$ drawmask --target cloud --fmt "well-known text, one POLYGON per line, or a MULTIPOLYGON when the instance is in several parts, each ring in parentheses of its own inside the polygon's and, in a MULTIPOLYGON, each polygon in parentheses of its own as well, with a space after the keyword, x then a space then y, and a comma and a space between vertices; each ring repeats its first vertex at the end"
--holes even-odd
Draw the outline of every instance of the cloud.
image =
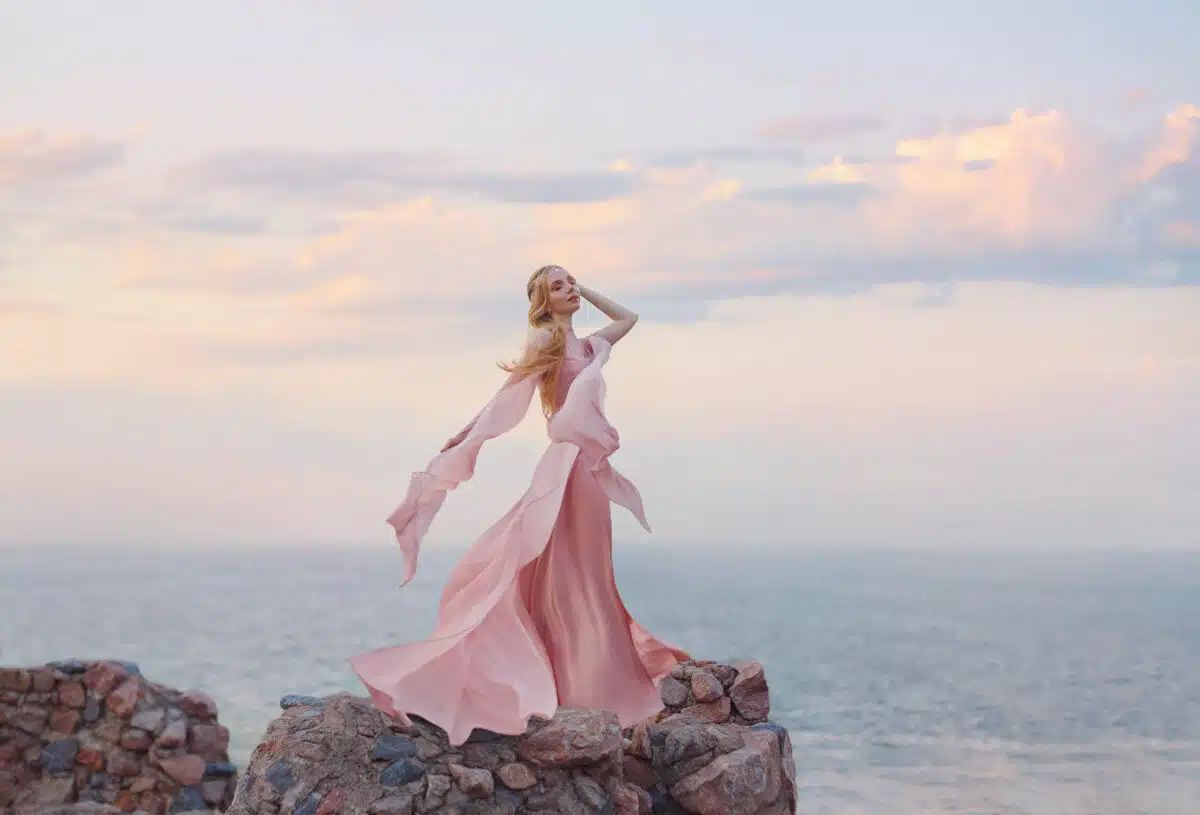
POLYGON ((0 134, 0 192, 9 189, 64 182, 88 176, 121 164, 126 156, 127 142, 71 135, 51 135, 35 129, 0 134))
POLYGON ((758 190, 755 194, 759 200, 770 202, 780 202, 797 205, 822 204, 848 205, 853 206, 865 199, 878 194, 878 189, 870 184, 859 182, 848 182, 831 184, 807 183, 758 190))
POLYGON ((683 149, 653 154, 648 159, 649 166, 657 168, 686 168, 701 164, 712 164, 720 166, 741 165, 769 165, 802 166, 809 161, 808 153, 804 149, 790 146, 767 147, 757 146, 706 148, 683 149))
POLYGON ((451 192, 503 203, 554 203, 604 201, 626 195, 636 189, 638 178, 635 173, 608 170, 578 171, 486 171, 462 169, 440 156, 398 152, 362 152, 328 153, 257 150, 216 154, 180 169, 177 175, 184 183, 204 188, 231 188, 292 197, 343 196, 357 203, 384 202, 400 197, 418 197, 434 192, 451 192))
MULTIPOLYGON (((856 293, 887 283, 1010 280, 1075 285, 1187 286, 1200 280, 1200 267, 1191 225, 1200 221, 1200 165, 1193 151, 1196 117, 1185 105, 1148 128, 1120 137, 1062 113, 1016 111, 1001 124, 896 141, 892 153, 837 154, 821 164, 727 165, 704 161, 656 167, 633 155, 580 170, 541 169, 527 179, 618 179, 618 196, 554 195, 538 186, 466 196, 452 182, 463 177, 452 160, 399 153, 262 154, 261 165, 239 152, 211 165, 203 160, 164 180, 121 198, 89 199, 92 187, 73 198, 65 216, 46 208, 31 226, 11 226, 3 248, 8 267, 28 277, 21 298, 58 303, 69 312, 122 314, 167 323, 215 355, 269 364, 389 353, 413 339, 395 324, 426 318, 452 320, 464 330, 508 322, 524 308, 521 285, 528 271, 547 262, 563 263, 598 288, 645 302, 650 319, 694 320, 710 301, 745 295, 856 293), (95 269, 96 285, 88 289, 54 286, 57 269, 95 269), (422 174, 443 186, 417 196, 407 185, 422 174), (371 184, 377 170, 384 186, 359 196, 371 184)), ((509 180, 505 173, 490 172, 472 177, 509 180)))
POLYGON ((800 142, 815 142, 837 140, 859 135, 880 132, 886 125, 886 121, 881 117, 874 115, 852 114, 807 114, 775 120, 764 124, 756 132, 762 138, 777 141, 800 142))
POLYGON ((984 158, 965 161, 962 166, 963 172, 980 172, 992 168, 996 163, 996 159, 992 158, 984 158))
POLYGON ((7 297, 0 295, 0 315, 10 316, 48 314, 57 312, 61 310, 61 306, 48 301, 7 297))

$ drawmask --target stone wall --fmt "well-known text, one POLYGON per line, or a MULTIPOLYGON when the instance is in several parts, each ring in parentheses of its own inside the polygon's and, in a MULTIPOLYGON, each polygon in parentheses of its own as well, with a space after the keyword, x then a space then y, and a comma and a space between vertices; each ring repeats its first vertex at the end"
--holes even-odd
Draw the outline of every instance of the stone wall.
POLYGON ((180 691, 146 680, 135 665, 117 662, 68 660, 31 668, 0 668, 0 812, 36 812, 74 803, 109 804, 124 812, 142 811, 150 815, 199 810, 222 811, 230 804, 236 784, 236 770, 228 760, 229 731, 217 722, 217 707, 210 697, 200 691, 180 691))
POLYGON ((281 699, 282 715, 270 724, 239 785, 228 815, 516 815, 523 813, 646 815, 650 812, 705 815, 789 815, 796 807, 795 769, 788 731, 766 720, 769 704, 763 667, 755 662, 734 666, 704 662, 681 665, 662 689, 671 702, 659 716, 623 731, 614 713, 600 710, 560 709, 551 720, 533 719, 523 736, 504 736, 476 730, 464 745, 450 746, 443 730, 414 716, 411 728, 383 715, 366 698, 343 694, 323 698, 291 696, 281 699))

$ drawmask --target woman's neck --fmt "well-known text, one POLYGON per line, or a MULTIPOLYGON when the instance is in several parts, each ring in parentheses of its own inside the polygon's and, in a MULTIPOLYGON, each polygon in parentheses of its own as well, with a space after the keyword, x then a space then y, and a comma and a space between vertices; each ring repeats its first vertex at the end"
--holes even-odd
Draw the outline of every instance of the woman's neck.
POLYGON ((561 327, 568 336, 573 336, 573 314, 557 315, 557 314, 552 317, 553 321, 561 327))

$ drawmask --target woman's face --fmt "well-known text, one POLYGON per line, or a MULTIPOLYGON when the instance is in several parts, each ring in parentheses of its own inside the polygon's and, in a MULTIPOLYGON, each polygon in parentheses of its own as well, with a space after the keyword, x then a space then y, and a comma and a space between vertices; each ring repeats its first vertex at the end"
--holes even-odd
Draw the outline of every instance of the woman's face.
POLYGON ((580 306, 580 297, 576 279, 565 270, 557 267, 547 273, 547 283, 551 312, 555 314, 569 315, 579 310, 580 306))

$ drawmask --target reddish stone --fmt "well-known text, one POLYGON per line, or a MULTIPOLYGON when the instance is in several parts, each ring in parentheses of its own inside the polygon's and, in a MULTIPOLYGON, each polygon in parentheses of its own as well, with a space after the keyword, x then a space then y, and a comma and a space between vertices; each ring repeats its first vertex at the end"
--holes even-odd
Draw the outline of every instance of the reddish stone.
POLYGON ((50 730, 55 733, 68 734, 74 733, 80 724, 81 715, 78 710, 60 710, 51 714, 49 721, 50 730))
POLYGON ((17 729, 31 735, 40 735, 45 728, 48 718, 48 711, 42 708, 32 707, 24 707, 8 715, 8 724, 17 729))
POLYGON ((137 803, 131 790, 121 790, 118 794, 114 804, 117 808, 125 812, 133 812, 138 808, 137 803))
POLYGON ((340 787, 335 787, 326 794, 322 799, 316 811, 316 815, 338 815, 342 812, 342 807, 345 801, 345 791, 340 787))
POLYGON ((614 815, 649 815, 652 811, 652 801, 647 791, 628 784, 618 784, 613 793, 614 815))
POLYGON ((112 749, 109 754, 107 760, 107 772, 111 775, 130 778, 135 777, 141 774, 143 765, 136 756, 121 749, 112 749))
POLYGON ((201 756, 186 754, 159 760, 158 765, 169 777, 182 786, 190 786, 199 782, 204 776, 206 762, 201 756))
POLYGON ((138 677, 130 677, 124 681, 109 694, 107 698, 108 711, 123 719, 129 719, 134 715, 141 690, 141 683, 138 677))
POLYGON ((91 730, 95 737, 110 744, 115 744, 119 743, 123 728, 121 722, 113 720, 105 720, 91 730))
POLYGON ((520 757, 536 765, 546 767, 570 767, 599 762, 619 756, 621 745, 621 729, 616 713, 609 711, 560 708, 549 722, 522 740, 518 748, 520 757))
POLYGON ((722 696, 717 701, 697 704, 684 709, 683 713, 713 723, 723 723, 729 719, 731 712, 731 701, 729 697, 722 696))
POLYGON ((770 707, 769 694, 763 666, 755 660, 735 665, 739 675, 730 687, 729 694, 738 713, 747 719, 753 721, 765 720, 769 717, 770 707))
POLYGON ((205 721, 215 719, 218 713, 217 706, 214 700, 207 694, 198 690, 187 690, 181 696, 178 703, 181 709, 190 716, 205 721))
POLYGON ((671 796, 689 812, 699 815, 753 815, 776 800, 781 789, 780 764, 778 759, 777 740, 773 733, 752 733, 745 736, 746 746, 716 758, 709 764, 684 778, 670 788, 671 796))
POLYGON ((54 690, 56 683, 54 673, 44 668, 36 669, 30 671, 31 683, 32 690, 39 693, 48 693, 54 690))
POLYGON ((8 711, 11 709, 6 705, 0 704, 0 726, 5 725, 7 721, 8 711))
POLYGON ((20 751, 15 744, 7 743, 0 743, 0 771, 9 766, 15 764, 20 753, 20 751))
POLYGON ((646 723, 642 722, 634 726, 632 730, 630 742, 627 752, 636 757, 644 759, 650 759, 652 754, 648 727, 646 723))
POLYGON ((229 744, 230 734, 228 728, 218 724, 197 724, 192 727, 189 742, 189 752, 202 756, 208 761, 218 761, 223 759, 229 744))
POLYGON ((512 762, 499 767, 496 774, 506 788, 516 791, 522 791, 536 785, 537 779, 532 770, 526 765, 519 762, 512 762))
POLYGON ((29 672, 23 669, 15 668, 0 668, 0 689, 22 693, 29 691, 32 685, 32 680, 29 672))
POLYGON ((75 766, 73 772, 76 789, 86 789, 92 774, 89 768, 82 766, 75 766))
POLYGON ((653 789, 658 782, 658 777, 651 762, 629 755, 625 755, 623 759, 623 776, 625 781, 646 789, 653 789))
POLYGON ((156 785, 156 780, 152 777, 144 775, 134 779, 130 786, 130 790, 135 793, 140 793, 154 790, 156 785))
POLYGON ((169 809, 170 801, 166 796, 152 792, 142 792, 138 798, 138 808, 150 815, 167 815, 169 809))
POLYGON ((130 674, 122 667, 114 663, 100 662, 92 665, 85 673, 83 677, 83 683, 96 694, 100 697, 106 696, 122 682, 129 678, 130 674))
POLYGON ((692 694, 697 702, 702 703, 714 702, 724 695, 724 689, 720 681, 713 675, 703 671, 693 673, 690 682, 692 694))
POLYGON ((69 708, 83 709, 86 705, 86 691, 84 686, 81 682, 74 680, 65 680, 59 684, 58 692, 59 704, 69 708))
POLYGON ((459 790, 473 798, 488 798, 494 793, 494 780, 490 771, 484 768, 472 768, 450 762, 449 767, 450 773, 459 790))
POLYGON ((145 731, 134 728, 127 728, 122 735, 119 743, 122 748, 136 752, 144 752, 148 750, 153 742, 152 737, 145 731))
POLYGON ((103 754, 97 750, 83 746, 76 755, 75 759, 75 763, 89 769, 94 772, 100 772, 104 770, 106 762, 103 754))

